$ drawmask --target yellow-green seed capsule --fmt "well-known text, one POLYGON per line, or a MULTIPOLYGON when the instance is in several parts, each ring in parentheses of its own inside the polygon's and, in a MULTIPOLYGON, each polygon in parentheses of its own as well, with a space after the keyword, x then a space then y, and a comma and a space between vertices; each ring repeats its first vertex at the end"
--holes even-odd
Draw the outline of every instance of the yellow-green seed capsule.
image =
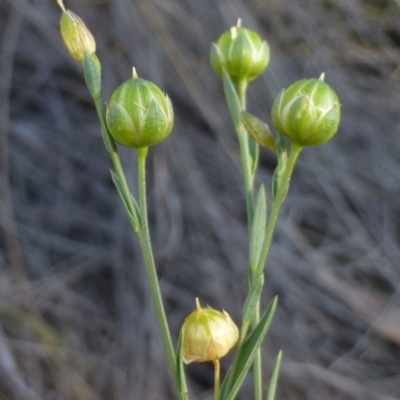
POLYGON ((60 32, 63 40, 71 56, 80 62, 83 62, 85 50, 90 54, 96 53, 96 46, 95 39, 80 17, 69 10, 66 10, 63 4, 62 0, 57 0, 58 3, 63 11, 60 23, 60 32))
POLYGON ((279 132, 285 135, 293 142, 299 145, 304 146, 320 145, 328 141, 337 132, 341 117, 341 108, 337 95, 330 85, 324 82, 324 74, 318 79, 301 80, 295 83, 287 89, 280 92, 274 102, 271 113, 273 124, 279 132))
POLYGON ((133 78, 125 82, 118 87, 113 94, 107 107, 106 116, 107 125, 110 133, 115 140, 121 144, 126 146, 139 148, 152 146, 161 142, 167 138, 171 132, 174 120, 173 108, 169 97, 165 94, 153 83, 137 77, 134 69, 134 74, 133 78))
POLYGON ((220 77, 225 69, 233 82, 246 81, 250 81, 262 74, 269 64, 270 56, 270 51, 267 42, 262 40, 260 36, 254 31, 241 27, 241 22, 239 19, 238 25, 233 27, 228 31, 224 32, 212 46, 210 59, 213 68, 220 77))
POLYGON ((186 319, 182 327, 184 337, 182 358, 185 363, 213 361, 221 359, 224 356, 234 347, 238 339, 238 329, 226 311, 221 312, 209 307, 203 309, 200 305, 198 298, 196 298, 197 309, 190 314, 186 319))

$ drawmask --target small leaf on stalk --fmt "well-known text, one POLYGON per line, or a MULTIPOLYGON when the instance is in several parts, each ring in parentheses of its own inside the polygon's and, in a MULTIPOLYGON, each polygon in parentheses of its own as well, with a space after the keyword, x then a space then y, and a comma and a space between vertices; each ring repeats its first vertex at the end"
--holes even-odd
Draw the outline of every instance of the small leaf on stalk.
POLYGON ((242 125, 240 114, 241 110, 239 99, 237 93, 233 84, 229 76, 225 70, 223 70, 223 84, 225 96, 227 103, 231 116, 233 122, 236 130, 240 129, 242 125))
POLYGON ((276 391, 277 383, 279 376, 280 367, 282 358, 282 350, 280 350, 278 354, 277 358, 273 372, 269 386, 268 392, 266 400, 274 400, 276 391))
POLYGON ((275 152, 276 151, 275 146, 275 139, 268 125, 258 118, 251 114, 245 111, 241 111, 241 119, 249 135, 260 145, 268 148, 275 152))
POLYGON ((248 139, 249 145, 249 151, 251 159, 251 169, 253 180, 255 177, 257 172, 259 161, 259 147, 258 143, 249 137, 248 139))
POLYGON ((101 90, 101 66, 100 62, 95 53, 92 54, 85 50, 84 55, 83 63, 84 71, 84 75, 86 84, 91 96, 95 98, 100 96, 101 90))
POLYGON ((265 189, 263 185, 261 185, 257 197, 255 207, 254 214, 251 225, 250 232, 250 239, 249 260, 251 272, 252 271, 256 270, 261 252, 265 234, 265 230, 267 218, 267 205, 266 198, 265 189))
POLYGON ((221 400, 234 400, 253 362, 258 349, 259 349, 267 333, 273 318, 277 305, 278 298, 276 296, 271 302, 255 328, 248 337, 248 338, 241 343, 231 366, 225 378, 221 387, 221 400))
POLYGON ((133 197, 130 193, 126 193, 117 174, 113 171, 111 171, 112 180, 118 192, 127 212, 136 233, 138 233, 140 228, 140 217, 137 204, 133 197), (133 208, 131 207, 128 195, 132 199, 133 208))
POLYGON ((262 274, 257 278, 253 279, 251 283, 251 287, 245 301, 243 309, 242 328, 240 334, 240 342, 242 342, 247 333, 248 328, 254 318, 256 311, 258 302, 260 298, 264 282, 264 275, 262 274))
POLYGON ((177 387, 179 394, 179 399, 184 400, 188 399, 188 391, 186 382, 182 356, 183 348, 184 337, 184 333, 181 329, 177 346, 176 355, 176 372, 175 370, 176 376, 177 387))

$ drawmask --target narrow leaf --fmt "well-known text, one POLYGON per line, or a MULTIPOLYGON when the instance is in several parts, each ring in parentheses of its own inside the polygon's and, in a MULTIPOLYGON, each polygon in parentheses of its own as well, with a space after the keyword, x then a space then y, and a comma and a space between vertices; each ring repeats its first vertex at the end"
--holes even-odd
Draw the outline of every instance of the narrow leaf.
POLYGON ((253 321, 257 307, 258 300, 260 299, 261 293, 263 287, 264 281, 264 276, 263 274, 258 277, 258 279, 252 280, 250 290, 246 298, 243 310, 242 326, 240 334, 240 342, 242 342, 252 321, 253 321))
POLYGON ((115 150, 116 152, 116 145, 114 139, 113 139, 108 131, 105 114, 104 108, 101 101, 100 97, 94 97, 94 100, 97 112, 101 125, 101 131, 103 140, 106 148, 109 153, 112 154, 115 150))
POLYGON ((99 97, 101 92, 101 66, 100 62, 95 54, 91 54, 87 51, 85 51, 84 56, 83 64, 85 81, 88 89, 92 97, 99 97))
POLYGON ((233 84, 227 72, 223 69, 223 83, 225 96, 230 113, 236 130, 240 129, 242 127, 241 116, 241 109, 239 99, 237 93, 233 84))
POLYGON ((177 346, 176 357, 176 379, 178 392, 180 400, 188 400, 188 393, 184 369, 182 356, 183 346, 183 342, 184 336, 183 331, 181 331, 178 342, 177 346))
POLYGON ((268 125, 258 118, 251 114, 245 111, 241 111, 241 117, 242 121, 248 133, 256 142, 262 146, 267 147, 274 151, 275 151, 275 140, 273 135, 268 125))
MULTIPOLYGON (((124 188, 123 188, 119 178, 115 172, 111 170, 111 174, 113 182, 118 192, 127 212, 136 233, 140 232, 139 231, 140 223, 139 213, 138 215, 137 209, 133 210, 130 205, 127 196, 131 196, 131 194, 129 193, 125 193, 125 192, 124 188)), ((135 204, 136 202, 132 203, 135 204)), ((137 208, 137 203, 136 206, 137 208)))
POLYGON ((255 177, 257 172, 259 161, 259 145, 253 139, 249 137, 249 151, 251 159, 252 164, 251 166, 251 170, 253 178, 255 177))
POLYGON ((269 386, 268 392, 266 400, 274 400, 276 391, 277 384, 279 376, 280 368, 282 357, 282 349, 278 354, 277 358, 273 372, 269 386))
POLYGON ((103 141, 106 148, 109 153, 111 154, 115 147, 115 144, 112 143, 112 140, 108 131, 103 127, 102 126, 101 130, 103 141))
POLYGON ((249 259, 250 267, 251 271, 255 271, 257 267, 259 259, 261 253, 264 240, 267 217, 267 205, 266 198, 265 189, 263 185, 261 185, 257 197, 255 207, 254 214, 251 225, 250 232, 250 238, 249 259))
POLYGON ((273 198, 275 198, 281 184, 281 178, 286 167, 287 161, 287 150, 286 143, 284 139, 283 135, 278 132, 277 134, 276 147, 277 156, 278 160, 278 164, 274 172, 272 182, 272 192, 273 198))
POLYGON ((286 163, 287 157, 287 149, 285 140, 283 136, 283 135, 278 132, 277 131, 277 136, 275 144, 276 144, 276 150, 278 158, 278 162, 286 163))
POLYGON ((257 325, 246 340, 240 345, 232 365, 225 378, 221 388, 221 400, 234 400, 252 364, 258 349, 261 345, 267 333, 273 318, 276 308, 278 299, 276 296, 271 302, 257 325))
MULTIPOLYGON (((138 222, 138 227, 139 229, 141 224, 140 215, 140 210, 139 206, 134 197, 130 193, 131 205, 134 207, 131 207, 132 213, 136 221, 137 220, 138 222)), ((136 234, 137 233, 139 232, 135 230, 136 234)))

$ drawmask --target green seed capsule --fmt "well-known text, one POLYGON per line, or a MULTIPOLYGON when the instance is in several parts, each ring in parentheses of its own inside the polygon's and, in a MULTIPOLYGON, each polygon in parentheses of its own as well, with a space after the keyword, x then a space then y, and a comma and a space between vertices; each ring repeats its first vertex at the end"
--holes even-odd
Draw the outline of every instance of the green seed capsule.
POLYGON ((172 129, 174 118, 172 106, 169 97, 165 94, 153 83, 137 77, 134 70, 134 77, 121 85, 116 89, 111 98, 107 107, 106 116, 107 125, 110 133, 115 140, 121 144, 126 146, 139 148, 152 146, 165 140, 169 135, 172 129))
POLYGON ((254 31, 241 27, 239 19, 238 25, 233 27, 228 31, 224 32, 212 46, 210 59, 213 68, 218 75, 222 76, 224 68, 233 82, 238 82, 244 80, 249 82, 262 74, 269 64, 270 56, 270 51, 267 42, 262 40, 260 36, 254 31))
POLYGON ((63 40, 71 56, 80 62, 83 62, 85 50, 89 52, 89 54, 94 54, 96 50, 96 45, 94 37, 79 16, 69 10, 66 10, 63 4, 62 0, 57 0, 63 11, 60 23, 60 32, 63 40))
POLYGON ((328 141, 337 132, 341 117, 341 112, 339 100, 334 90, 328 84, 323 81, 324 75, 323 73, 319 79, 302 80, 295 83, 287 89, 280 92, 274 102, 271 113, 273 123, 278 131, 287 136, 290 140, 299 145, 304 146, 320 145, 328 141))
POLYGON ((182 327, 184 335, 183 348, 183 353, 182 358, 185 363, 213 361, 218 360, 224 356, 231 350, 238 340, 238 329, 230 317, 225 311, 221 312, 209 307, 205 309, 201 308, 199 301, 196 297, 197 309, 190 314, 186 319, 182 327))

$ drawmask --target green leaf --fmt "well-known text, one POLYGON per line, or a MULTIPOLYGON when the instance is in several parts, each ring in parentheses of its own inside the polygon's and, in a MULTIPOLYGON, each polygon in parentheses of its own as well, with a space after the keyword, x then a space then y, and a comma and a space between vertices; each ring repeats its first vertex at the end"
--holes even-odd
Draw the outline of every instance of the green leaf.
POLYGON ((223 69, 223 84, 225 96, 230 113, 236 130, 240 129, 242 127, 241 116, 241 109, 239 99, 233 83, 232 82, 227 72, 223 69))
POLYGON ((279 375, 281 362, 282 358, 282 350, 280 350, 278 354, 277 358, 273 372, 269 386, 268 393, 266 399, 267 400, 274 400, 275 396, 278 379, 279 375))
POLYGON ((277 134, 276 147, 278 162, 278 164, 274 172, 272 180, 272 193, 274 199, 278 192, 281 185, 281 178, 285 170, 287 162, 287 150, 286 143, 283 137, 283 135, 278 132, 277 134))
POLYGON ((253 180, 256 175, 258 167, 259 159, 259 147, 258 143, 253 140, 253 139, 249 137, 248 139, 249 145, 249 151, 252 163, 251 168, 251 169, 253 180))
POLYGON ((87 51, 85 51, 84 56, 83 64, 85 81, 88 89, 92 97, 99 97, 101 92, 101 65, 99 60, 95 54, 91 54, 87 51))
POLYGON ((103 141, 108 152, 110 153, 114 150, 115 146, 115 142, 113 143, 109 133, 107 129, 103 127, 102 126, 101 130, 103 141))
POLYGON ((241 117, 242 121, 248 133, 256 142, 262 146, 269 148, 275 152, 275 139, 268 125, 258 118, 251 114, 245 111, 241 111, 241 117))
POLYGON ((277 305, 278 298, 276 297, 271 302, 255 328, 248 337, 239 347, 234 360, 225 378, 221 388, 221 400, 233 400, 236 396, 252 364, 258 349, 259 349, 264 339, 272 321, 277 305))
POLYGON ((250 289, 245 301, 243 309, 242 327, 240 333, 240 342, 242 342, 252 321, 253 321, 257 309, 257 305, 260 298, 264 282, 264 275, 262 274, 256 279, 252 280, 250 289))
POLYGON ((279 163, 286 163, 287 159, 287 149, 285 140, 283 136, 283 135, 278 132, 277 131, 277 136, 275 144, 276 144, 276 149, 279 163))
POLYGON ((184 334, 182 330, 181 330, 177 346, 176 357, 176 379, 178 392, 180 400, 188 400, 188 393, 183 363, 182 354, 183 348, 184 334))
POLYGON ((111 136, 108 130, 105 115, 105 113, 100 97, 94 97, 94 101, 99 119, 101 124, 101 131, 103 140, 106 148, 109 153, 112 154, 115 150, 116 152, 116 145, 114 140, 111 136))
POLYGON ((133 197, 130 193, 126 193, 117 174, 113 171, 111 171, 112 180, 118 192, 127 212, 136 233, 138 233, 140 228, 140 217, 138 205, 133 197), (129 197, 132 200, 129 203, 129 197), (132 209, 131 204, 134 204, 132 209))
POLYGON ((265 189, 263 185, 261 185, 257 197, 255 207, 254 214, 251 225, 250 231, 249 260, 251 272, 256 270, 261 253, 264 240, 267 218, 267 203, 266 198, 265 189))

